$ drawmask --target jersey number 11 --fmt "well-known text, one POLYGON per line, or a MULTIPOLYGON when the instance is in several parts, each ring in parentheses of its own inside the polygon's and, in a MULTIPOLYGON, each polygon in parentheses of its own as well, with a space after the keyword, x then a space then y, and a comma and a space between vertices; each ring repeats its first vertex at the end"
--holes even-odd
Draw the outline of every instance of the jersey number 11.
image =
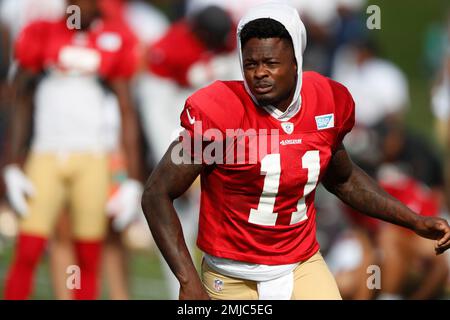
MULTIPOLYGON (((261 173, 265 175, 264 185, 257 209, 251 209, 248 222, 255 224, 267 226, 275 226, 278 214, 274 212, 275 201, 277 197, 280 180, 281 170, 281 165, 280 154, 268 154, 261 160, 261 173)), ((320 173, 320 160, 319 151, 315 150, 306 152, 302 158, 302 167, 308 171, 308 179, 303 191, 303 195, 299 200, 297 204, 296 211, 291 214, 290 225, 298 223, 307 219, 307 207, 305 201, 306 196, 310 194, 315 189, 320 173)))

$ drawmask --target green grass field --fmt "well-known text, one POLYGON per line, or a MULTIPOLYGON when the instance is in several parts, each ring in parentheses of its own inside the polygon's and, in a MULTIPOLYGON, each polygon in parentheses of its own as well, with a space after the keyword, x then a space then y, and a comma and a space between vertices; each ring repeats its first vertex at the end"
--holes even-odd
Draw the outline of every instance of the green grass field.
POLYGON ((407 1, 403 0, 370 0, 368 4, 377 4, 381 10, 381 30, 372 30, 375 39, 379 42, 383 56, 398 65, 406 74, 410 84, 411 105, 407 117, 408 125, 415 130, 422 133, 432 141, 433 127, 433 120, 430 105, 430 94, 431 78, 424 60, 425 52, 424 48, 427 32, 432 25, 444 23, 446 15, 450 7, 450 2, 443 0, 430 0, 425 2, 418 0, 407 1))
MULTIPOLYGON (((130 256, 129 266, 130 270, 130 276, 129 280, 131 299, 147 300, 160 299, 168 299, 168 296, 159 261, 159 257, 153 251, 143 252, 133 252, 130 256)), ((37 271, 33 299, 44 300, 52 300, 54 297, 50 283, 47 255, 45 255, 37 271)), ((3 299, 4 279, 6 275, 6 271, 11 260, 13 243, 9 240, 0 250, 0 300, 3 299)), ((101 299, 109 299, 106 281, 102 281, 102 292, 101 299)))

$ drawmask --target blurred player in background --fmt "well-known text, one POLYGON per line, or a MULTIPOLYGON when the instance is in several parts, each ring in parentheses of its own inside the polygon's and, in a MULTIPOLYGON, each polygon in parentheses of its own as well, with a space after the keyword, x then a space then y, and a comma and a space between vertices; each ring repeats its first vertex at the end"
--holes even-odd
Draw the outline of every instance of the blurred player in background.
MULTIPOLYGON (((424 215, 439 215, 441 211, 443 184, 441 163, 428 143, 420 136, 411 132, 405 125, 405 114, 410 104, 408 84, 405 75, 396 65, 380 57, 379 50, 373 41, 364 37, 356 39, 339 50, 334 65, 334 78, 346 85, 352 93, 357 105, 355 129, 346 138, 346 144, 354 161, 374 177, 379 176, 379 171, 388 164, 398 169, 389 171, 393 176, 391 180, 397 175, 397 189, 393 188, 392 183, 386 184, 386 174, 378 181, 393 195, 414 210, 424 215)), ((379 223, 375 220, 355 214, 350 214, 350 230, 345 230, 333 246, 328 260, 333 272, 336 276, 344 298, 355 299, 381 298, 412 297, 433 298, 446 275, 445 257, 432 257, 426 250, 427 241, 391 225, 379 223), (419 261, 428 261, 431 272, 424 272, 423 289, 408 295, 402 292, 404 281, 411 278, 405 270, 407 265, 419 261), (367 268, 371 265, 381 265, 383 277, 381 293, 367 287, 367 268), (415 252, 410 248, 417 248, 415 252)), ((354 212, 347 208, 346 212, 354 212)))
MULTIPOLYGON (((448 268, 445 255, 435 257, 430 249, 430 242, 405 229, 364 216, 348 207, 345 209, 350 225, 336 240, 327 257, 327 262, 336 278, 340 291, 344 299, 419 299, 436 299, 442 294, 445 288, 448 274, 448 268), (380 266, 381 276, 380 287, 370 287, 367 282, 372 266, 380 266)), ((419 181, 405 174, 399 164, 384 164, 377 171, 378 180, 380 184, 388 193, 401 201, 414 211, 425 216, 438 216, 440 212, 440 202, 438 197, 427 187, 419 181)))
POLYGON ((98 292, 97 285, 101 246, 106 230, 105 208, 110 180, 108 165, 108 151, 104 128, 105 105, 106 93, 101 81, 115 93, 119 103, 121 116, 122 140, 126 156, 129 179, 122 184, 108 206, 115 214, 114 224, 118 226, 126 225, 135 217, 142 187, 138 180, 140 172, 139 165, 138 121, 131 103, 128 80, 134 73, 137 61, 134 38, 123 32, 119 25, 100 19, 97 1, 74 0, 68 2, 81 8, 80 26, 69 29, 67 18, 54 22, 34 22, 23 30, 17 40, 15 55, 20 67, 14 83, 16 94, 10 162, 3 172, 9 201, 21 218, 19 235, 12 265, 8 275, 5 290, 5 299, 25 299, 30 297, 34 273, 47 241, 52 234, 59 215, 65 206, 69 207, 77 261, 81 271, 81 288, 73 293, 77 299, 96 299, 98 292), (26 143, 32 125, 33 129, 29 151, 26 143), (36 87, 29 87, 34 82, 36 87))
MULTIPOLYGON (((146 67, 145 57, 148 44, 157 40, 167 28, 168 21, 157 9, 144 1, 136 0, 131 1, 119 0, 99 0, 99 6, 103 19, 121 27, 122 31, 137 39, 139 43, 137 47, 138 57, 137 74, 132 80, 133 88, 145 87, 143 72, 146 67)), ((130 299, 129 284, 129 253, 124 242, 129 230, 128 225, 119 225, 109 224, 103 251, 103 267, 105 284, 110 298, 116 300, 130 299)), ((64 215, 58 224, 57 231, 53 240, 50 254, 52 268, 51 273, 53 280, 55 296, 59 299, 70 299, 71 295, 66 286, 67 275, 65 271, 68 266, 75 263, 70 232, 70 223, 66 214, 64 215)), ((113 93, 109 93, 106 100, 105 115, 105 133, 108 137, 110 154, 110 166, 112 177, 111 193, 108 197, 113 197, 119 186, 126 180, 128 176, 124 159, 123 148, 117 138, 117 133, 120 129, 120 117, 117 99, 113 93)), ((133 223, 133 229, 143 229, 147 233, 148 229, 138 223, 133 223)), ((134 100, 137 94, 135 89, 132 93, 134 100)), ((145 239, 150 236, 142 235, 145 239)))
POLYGON ((445 151, 446 167, 446 197, 448 209, 450 212, 450 131, 450 51, 450 12, 447 18, 446 31, 442 46, 443 48, 440 66, 438 69, 437 76, 432 88, 431 97, 431 105, 433 114, 435 118, 435 127, 437 140, 441 143, 445 151))
POLYGON ((145 132, 156 161, 161 159, 172 138, 179 128, 178 117, 179 111, 175 106, 179 105, 196 88, 220 78, 228 76, 228 65, 214 64, 213 59, 221 53, 233 51, 235 47, 231 34, 232 22, 228 14, 218 7, 207 7, 190 17, 174 23, 164 36, 150 46, 148 50, 149 54, 148 64, 151 77, 152 85, 147 88, 152 90, 146 94, 142 93, 141 113, 143 118, 145 132))
POLYGON ((182 133, 182 138, 171 145, 149 180, 143 196, 143 208, 156 242, 180 283, 179 299, 341 299, 335 282, 321 256, 316 238, 314 198, 316 185, 320 181, 344 202, 367 215, 409 228, 424 237, 438 240, 435 244, 435 254, 440 254, 450 247, 450 228, 444 219, 419 216, 386 193, 358 167, 351 162, 342 143, 344 136, 352 129, 354 122, 354 101, 345 87, 316 73, 302 71, 302 60, 306 42, 306 31, 297 13, 292 7, 276 4, 254 7, 240 22, 238 28, 238 42, 245 81, 216 82, 189 97, 181 114, 181 122, 186 131, 182 133), (201 280, 198 275, 187 247, 173 201, 185 192, 200 174, 202 191, 198 240, 197 244, 204 253, 201 280), (256 134, 242 134, 245 140, 259 134, 266 138, 268 134, 257 130, 262 129, 275 129, 279 136, 271 149, 277 151, 259 150, 255 163, 249 163, 253 146, 244 144, 245 158, 243 163, 227 162, 233 160, 241 139, 235 130, 255 130, 256 134), (175 161, 179 151, 184 153, 188 163, 175 161))
MULTIPOLYGON (((235 78, 235 64, 229 61, 235 61, 235 43, 232 36, 232 27, 233 23, 228 13, 219 7, 211 6, 205 6, 183 19, 175 22, 160 39, 151 44, 148 49, 148 64, 149 72, 138 85, 138 94, 141 119, 143 123, 143 127, 152 158, 151 163, 158 163, 172 140, 178 133, 180 129, 178 116, 184 100, 198 87, 209 83, 218 78, 235 78)), ((196 231, 196 212, 198 208, 199 189, 194 186, 186 196, 177 200, 175 204, 186 228, 185 233, 186 241, 193 253, 196 231)), ((166 263, 162 264, 167 280, 170 299, 176 299, 178 295, 178 285, 176 279, 172 274, 166 263)))
MULTIPOLYGON (((382 224, 379 231, 378 242, 381 255, 381 262, 380 267, 383 274, 381 281, 381 292, 378 299, 410 299, 419 300, 439 298, 444 292, 448 275, 447 255, 434 256, 430 250, 431 244, 426 240, 407 230, 388 224, 382 224)), ((413 178, 406 175, 398 165, 386 164, 380 168, 378 175, 379 182, 387 192, 401 201, 411 209, 424 216, 438 217, 441 212, 441 200, 436 193, 426 186, 413 178)))
MULTIPOLYGON (((37 20, 54 20, 62 17, 66 8, 64 0, 44 0, 40 1, 30 0, 0 0, 0 6, 1 54, 1 74, 3 86, 1 92, 2 96, 0 100, 2 117, 0 121, 5 121, 10 118, 10 101, 11 93, 6 85, 7 76, 14 71, 15 65, 11 65, 11 48, 21 29, 27 24, 37 20)), ((3 144, 6 144, 9 139, 6 139, 7 133, 8 123, 1 123, 2 133, 1 140, 4 140, 3 144)), ((5 152, 2 152, 1 160, 5 161, 5 152)), ((5 163, 0 162, 0 166, 5 163)))
MULTIPOLYGON (((138 0, 131 0, 127 1, 121 0, 103 0, 100 2, 102 11, 108 19, 122 24, 124 29, 128 29, 138 41, 139 61, 138 69, 133 81, 132 91, 133 97, 138 103, 142 103, 141 94, 152 89, 146 75, 147 64, 148 48, 162 36, 168 27, 169 23, 167 19, 158 9, 147 2, 138 0)), ((110 299, 121 300, 130 298, 129 283, 130 255, 124 241, 128 229, 122 228, 113 228, 111 225, 105 245, 103 259, 103 263, 110 299)), ((115 188, 127 177, 127 171, 123 161, 124 156, 123 149, 116 145, 116 151, 112 158, 112 162, 113 176, 115 188)), ((134 226, 136 230, 147 233, 149 230, 138 222, 144 222, 141 218, 134 226)), ((152 165, 147 163, 147 167, 152 165)))
POLYGON ((365 38, 360 38, 348 44, 340 49, 334 62, 333 77, 337 81, 344 83, 352 93, 358 106, 355 116, 356 126, 367 127, 372 127, 381 121, 398 121, 403 122, 405 113, 409 104, 409 91, 407 79, 404 74, 396 65, 389 61, 380 57, 379 50, 375 43, 371 39, 365 38))

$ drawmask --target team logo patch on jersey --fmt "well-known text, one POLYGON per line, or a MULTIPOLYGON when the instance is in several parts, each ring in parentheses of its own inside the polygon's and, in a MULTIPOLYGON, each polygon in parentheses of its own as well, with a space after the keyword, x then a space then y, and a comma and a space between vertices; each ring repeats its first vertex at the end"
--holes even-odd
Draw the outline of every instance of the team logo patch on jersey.
POLYGON ((316 116, 315 118, 318 131, 319 130, 327 129, 335 127, 334 126, 334 114, 325 114, 327 115, 316 116))
POLYGON ((219 292, 223 290, 223 288, 224 284, 222 280, 218 279, 215 279, 214 282, 214 288, 216 292, 219 292))
POLYGON ((291 134, 294 130, 294 124, 290 122, 284 122, 280 124, 283 129, 287 134, 291 134))

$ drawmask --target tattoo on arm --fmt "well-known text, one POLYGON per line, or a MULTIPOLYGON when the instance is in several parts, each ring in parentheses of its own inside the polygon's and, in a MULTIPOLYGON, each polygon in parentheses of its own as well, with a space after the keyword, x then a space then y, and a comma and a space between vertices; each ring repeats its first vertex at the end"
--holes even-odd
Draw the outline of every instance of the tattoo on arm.
POLYGON ((360 212, 367 215, 408 228, 414 229, 419 216, 399 201, 391 196, 386 192, 370 177, 360 168, 351 161, 342 144, 334 153, 330 162, 328 170, 323 179, 323 183, 326 188, 351 207, 360 212))

